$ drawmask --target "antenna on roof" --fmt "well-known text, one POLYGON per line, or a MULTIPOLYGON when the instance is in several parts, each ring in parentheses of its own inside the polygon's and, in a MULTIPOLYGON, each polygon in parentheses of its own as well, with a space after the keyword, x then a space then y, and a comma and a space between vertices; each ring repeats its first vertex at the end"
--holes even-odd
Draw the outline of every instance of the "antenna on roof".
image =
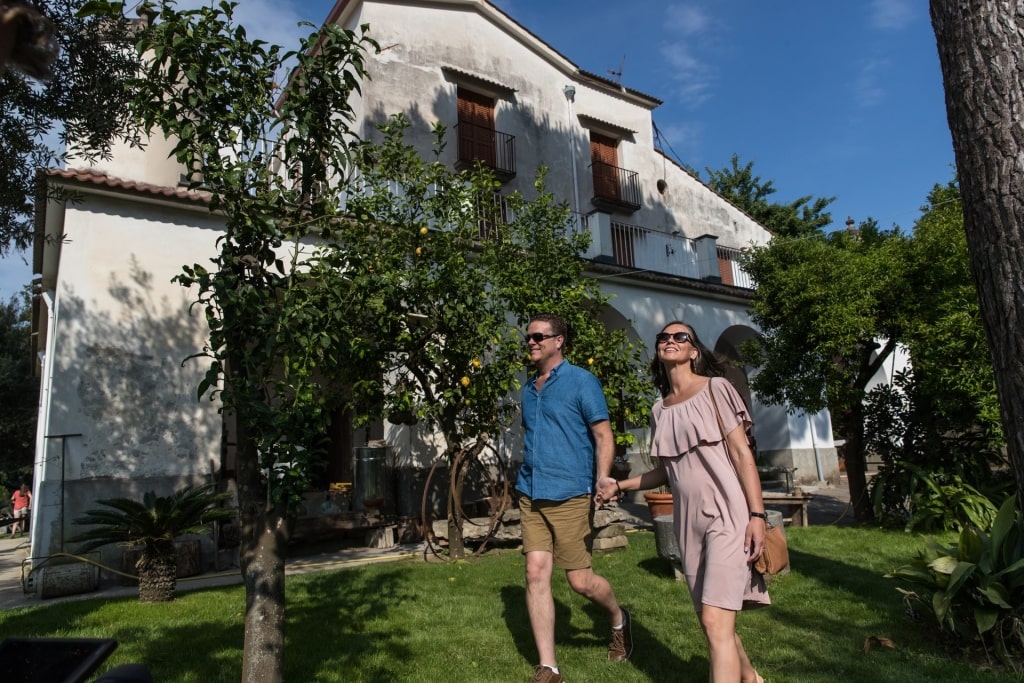
POLYGON ((618 70, 608 70, 609 74, 616 77, 616 83, 621 84, 621 78, 623 74, 625 59, 626 61, 626 55, 624 55, 620 63, 618 70))

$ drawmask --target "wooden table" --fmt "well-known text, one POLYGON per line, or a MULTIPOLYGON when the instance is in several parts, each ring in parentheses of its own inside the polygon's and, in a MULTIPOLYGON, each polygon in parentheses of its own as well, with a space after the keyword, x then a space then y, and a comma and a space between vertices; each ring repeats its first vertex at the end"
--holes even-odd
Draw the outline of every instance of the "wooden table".
POLYGON ((808 506, 813 497, 811 494, 799 493, 780 493, 763 491, 762 496, 765 506, 771 508, 782 508, 784 519, 784 523, 804 527, 808 526, 808 506))

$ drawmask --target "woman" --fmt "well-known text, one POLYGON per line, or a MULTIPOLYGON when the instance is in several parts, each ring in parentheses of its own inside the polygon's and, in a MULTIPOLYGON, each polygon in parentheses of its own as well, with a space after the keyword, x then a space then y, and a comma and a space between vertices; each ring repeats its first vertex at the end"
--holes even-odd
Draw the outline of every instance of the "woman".
POLYGON ((684 574, 709 647, 710 679, 713 683, 759 683, 763 681, 749 661, 734 625, 738 610, 770 604, 763 578, 751 568, 763 549, 767 528, 758 472, 745 435, 750 420, 743 401, 727 379, 723 378, 725 364, 700 342, 691 326, 674 320, 656 336, 656 357, 652 363, 652 375, 662 397, 652 408, 652 452, 660 464, 648 473, 619 482, 607 477, 599 482, 602 500, 618 499, 623 491, 648 489, 670 483, 674 505, 674 526, 679 542, 684 574), (724 428, 720 427, 716 405, 724 428))

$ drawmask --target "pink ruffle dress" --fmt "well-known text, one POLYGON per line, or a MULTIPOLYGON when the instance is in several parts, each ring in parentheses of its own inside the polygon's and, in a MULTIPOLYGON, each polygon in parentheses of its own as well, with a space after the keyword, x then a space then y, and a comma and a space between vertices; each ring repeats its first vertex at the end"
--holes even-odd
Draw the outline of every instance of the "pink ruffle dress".
POLYGON ((683 569, 695 608, 699 612, 704 604, 736 611, 771 604, 762 575, 751 570, 743 544, 750 511, 735 470, 727 453, 709 390, 711 385, 727 434, 739 424, 749 425, 751 421, 743 401, 730 382, 720 377, 716 379, 687 401, 667 406, 659 399, 652 408, 653 437, 652 455, 663 458, 674 499, 674 527, 678 539, 683 569))

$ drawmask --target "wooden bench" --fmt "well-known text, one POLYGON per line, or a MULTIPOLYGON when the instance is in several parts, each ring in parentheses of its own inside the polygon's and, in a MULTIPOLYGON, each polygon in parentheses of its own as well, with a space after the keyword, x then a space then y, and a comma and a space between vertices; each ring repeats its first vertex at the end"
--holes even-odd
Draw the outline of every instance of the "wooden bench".
POLYGON ((808 526, 808 506, 813 497, 811 494, 793 493, 793 494, 763 491, 762 496, 765 506, 771 508, 782 508, 784 517, 784 523, 797 526, 808 526))
POLYGON ((794 473, 799 468, 793 467, 771 466, 758 466, 759 475, 764 479, 768 476, 782 475, 784 479, 786 492, 788 494, 793 493, 793 483, 794 473))

